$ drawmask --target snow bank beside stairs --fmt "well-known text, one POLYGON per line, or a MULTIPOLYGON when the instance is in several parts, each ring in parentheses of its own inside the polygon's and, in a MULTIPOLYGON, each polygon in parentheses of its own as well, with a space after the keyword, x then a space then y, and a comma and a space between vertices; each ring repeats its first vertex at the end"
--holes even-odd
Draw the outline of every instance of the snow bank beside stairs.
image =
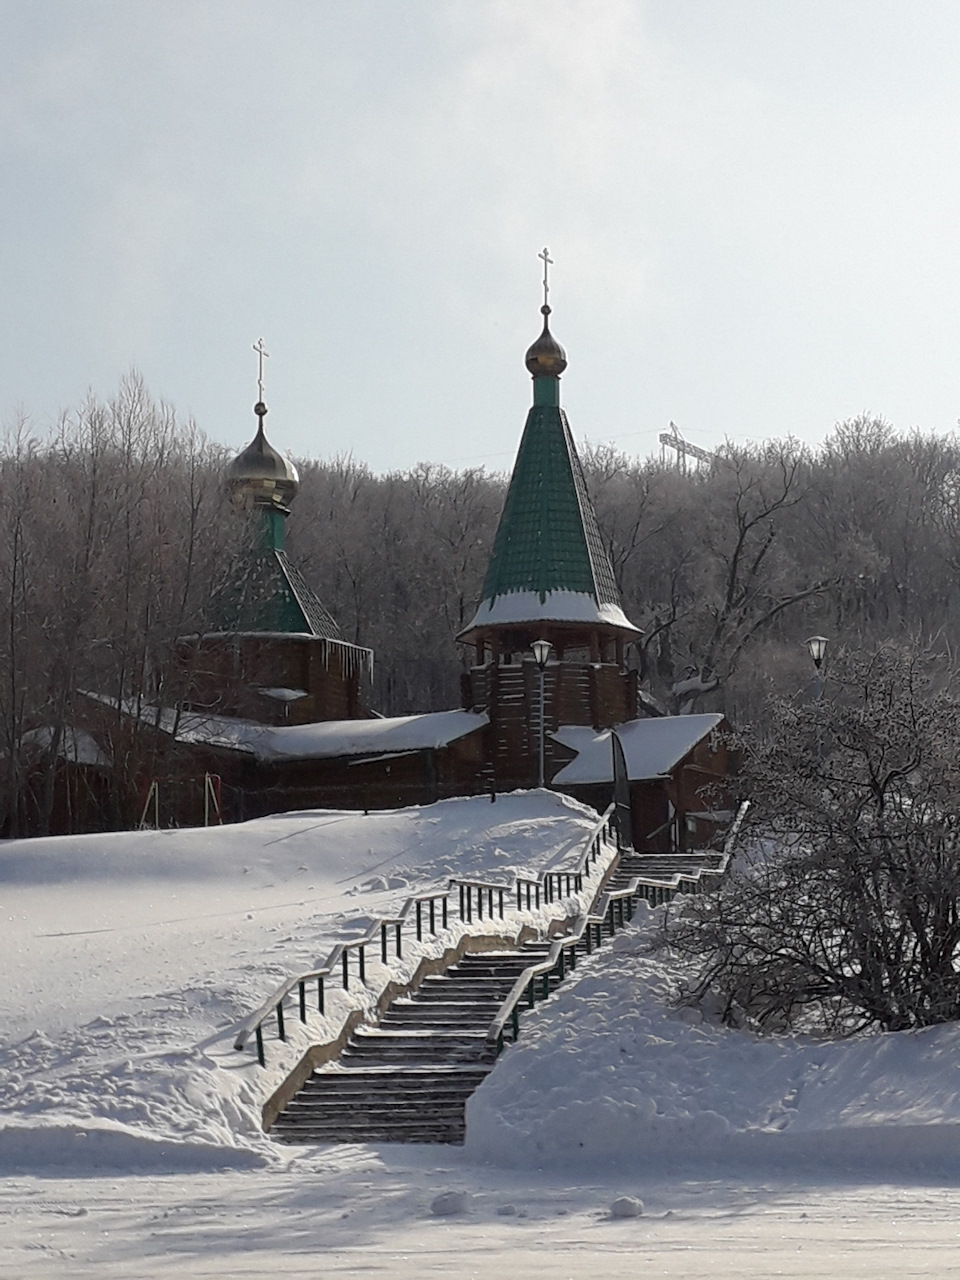
POLYGON ((622 1167, 647 1172, 694 1172, 701 1175, 747 1167, 842 1176, 848 1172, 960 1176, 960 1028, 956 1025, 834 1042, 804 1037, 765 1037, 724 1027, 674 1003, 681 976, 663 960, 645 954, 644 940, 653 915, 642 908, 635 925, 582 965, 566 986, 522 1020, 521 1035, 467 1105, 467 1155, 506 1167, 566 1170, 622 1167))

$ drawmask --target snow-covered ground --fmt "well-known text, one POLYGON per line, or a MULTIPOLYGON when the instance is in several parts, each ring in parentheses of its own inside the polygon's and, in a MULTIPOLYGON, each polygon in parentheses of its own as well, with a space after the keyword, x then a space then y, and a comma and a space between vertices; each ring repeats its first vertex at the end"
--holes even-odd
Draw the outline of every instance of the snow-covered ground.
MULTIPOLYGON (((452 875, 504 879, 571 864, 592 824, 590 811, 551 793, 528 793, 379 814, 297 813, 215 830, 110 835, 0 844, 0 1027, 0 1277, 80 1276, 413 1275, 503 1276, 505 1266, 531 1276, 568 1276, 587 1267, 604 1275, 734 1276, 741 1275, 960 1275, 960 1037, 955 1027, 829 1044, 805 1038, 768 1040, 726 1029, 672 1003, 680 976, 642 946, 656 914, 641 911, 631 928, 582 966, 562 991, 524 1018, 521 1037, 470 1102, 465 1149, 380 1147, 280 1148, 260 1133, 260 1107, 306 1043, 326 1037, 361 991, 341 995, 285 1048, 268 1040, 268 1069, 231 1047, 238 1024, 288 976, 322 964, 332 946, 452 875)), ((434 943, 405 951, 404 972, 434 943)), ((371 960, 367 975, 374 986, 387 975, 371 960)))

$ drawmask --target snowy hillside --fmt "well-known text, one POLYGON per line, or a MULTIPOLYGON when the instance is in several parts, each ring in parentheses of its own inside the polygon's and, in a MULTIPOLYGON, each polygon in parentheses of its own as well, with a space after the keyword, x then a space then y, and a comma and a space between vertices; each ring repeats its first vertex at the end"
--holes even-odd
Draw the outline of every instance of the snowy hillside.
POLYGON ((322 963, 336 940, 355 936, 376 916, 394 912, 412 890, 443 884, 450 874, 497 877, 567 865, 595 815, 555 794, 529 793, 380 814, 296 813, 216 830, 83 837, 0 845, 3 1046, 0 1050, 0 1274, 26 1278, 161 1276, 352 1275, 378 1268, 400 1280, 466 1273, 492 1280, 509 1266, 531 1276, 573 1274, 589 1255, 608 1277, 634 1275, 639 1261, 666 1276, 953 1274, 960 1193, 945 1184, 960 1178, 960 1033, 952 1027, 830 1044, 803 1039, 761 1040, 674 1006, 679 974, 643 950, 654 915, 642 906, 633 926, 581 966, 559 993, 523 1018, 522 1035, 469 1103, 466 1148, 389 1147, 283 1148, 262 1136, 259 1109, 286 1067, 273 1039, 265 1071, 231 1046, 237 1026, 285 977, 322 963))
MULTIPOLYGON (((517 871, 538 876, 549 867, 569 865, 596 817, 590 810, 556 795, 545 793, 443 802, 426 808, 371 814, 320 812, 293 813, 222 828, 67 837, 0 844, 0 900, 5 926, 0 941, 2 964, 0 1087, 5 1112, 0 1134, 0 1169, 115 1162, 168 1167, 257 1163, 280 1158, 278 1147, 261 1135, 261 1105, 295 1060, 272 1053, 268 1072, 232 1048, 236 1026, 287 978, 320 965, 336 941, 358 936, 374 918, 395 913, 413 890, 445 887, 449 875, 495 878, 509 884, 517 871)), ((316 1018, 311 1031, 334 1034, 338 1027, 316 1018)))
MULTIPOLYGON (((261 1106, 308 1043, 334 1035, 345 1010, 336 1002, 306 1030, 294 1025, 291 1047, 270 1046, 267 1071, 232 1046, 236 1027, 287 977, 322 964, 335 941, 358 936, 375 917, 395 913, 411 892, 444 885, 451 874, 503 878, 569 864, 594 819, 590 810, 549 792, 478 798, 389 813, 295 813, 217 829, 62 838, 0 845, 3 962, 0 1168, 41 1170, 53 1166, 215 1167, 282 1162, 287 1156, 261 1132, 261 1106)), ((832 1170, 885 1161, 892 1167, 954 1167, 954 1126, 960 1123, 960 1032, 954 1027, 832 1044, 803 1039, 764 1039, 725 1028, 673 1003, 680 976, 642 946, 653 915, 642 905, 633 927, 581 967, 557 997, 524 1016, 521 1043, 510 1050, 468 1106, 467 1156, 490 1163, 535 1168, 603 1165, 670 1168, 815 1164, 832 1170)))

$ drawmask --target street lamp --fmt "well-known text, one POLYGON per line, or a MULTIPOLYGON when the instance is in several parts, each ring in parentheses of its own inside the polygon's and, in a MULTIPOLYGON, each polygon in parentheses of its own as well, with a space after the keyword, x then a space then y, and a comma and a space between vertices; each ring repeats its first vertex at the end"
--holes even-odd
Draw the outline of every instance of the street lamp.
POLYGON ((550 642, 544 639, 540 639, 532 642, 531 647, 539 672, 539 746, 538 769, 538 787, 543 789, 545 780, 545 679, 545 670, 552 646, 550 642))
POLYGON ((825 636, 813 635, 805 641, 816 670, 816 699, 818 703, 822 695, 822 666, 825 655, 826 647, 829 642, 825 636))

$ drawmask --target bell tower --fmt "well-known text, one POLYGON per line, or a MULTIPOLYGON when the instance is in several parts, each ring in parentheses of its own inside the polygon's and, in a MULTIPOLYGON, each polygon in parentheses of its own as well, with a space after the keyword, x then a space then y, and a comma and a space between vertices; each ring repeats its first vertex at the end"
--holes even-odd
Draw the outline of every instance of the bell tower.
MULTIPOLYGON (((526 420, 476 614, 457 639, 474 647, 476 659, 464 678, 464 706, 488 713, 493 774, 498 787, 530 786, 537 783, 542 672, 544 737, 564 723, 606 728, 637 717, 637 673, 625 668, 624 647, 641 633, 625 616, 567 419, 560 403, 560 378, 567 367, 566 353, 549 329, 549 254, 544 248, 543 330, 526 354, 525 362, 533 380, 533 401, 526 420), (541 639, 551 646, 545 662, 538 663, 532 645, 541 639)), ((551 741, 546 739, 546 772, 549 780, 551 741)))

